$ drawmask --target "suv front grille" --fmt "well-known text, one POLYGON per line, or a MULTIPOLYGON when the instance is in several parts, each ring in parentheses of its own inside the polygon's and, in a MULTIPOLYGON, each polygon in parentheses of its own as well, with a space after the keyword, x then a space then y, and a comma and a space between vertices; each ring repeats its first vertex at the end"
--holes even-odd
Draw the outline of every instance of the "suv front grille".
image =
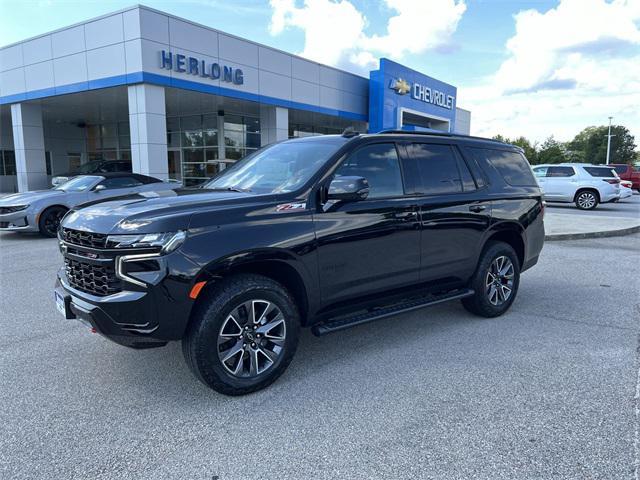
POLYGON ((71 286, 79 290, 98 296, 105 296, 120 292, 122 289, 122 282, 116 277, 113 265, 96 265, 75 260, 69 258, 65 258, 65 269, 67 278, 71 286))
POLYGON ((66 228, 62 228, 62 238, 65 242, 76 245, 94 248, 105 248, 107 235, 98 233, 86 232, 66 228))

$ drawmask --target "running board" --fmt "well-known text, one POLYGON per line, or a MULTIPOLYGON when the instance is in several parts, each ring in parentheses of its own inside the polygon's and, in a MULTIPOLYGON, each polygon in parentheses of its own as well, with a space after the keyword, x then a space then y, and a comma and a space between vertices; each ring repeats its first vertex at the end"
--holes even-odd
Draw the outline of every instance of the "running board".
POLYGON ((351 316, 342 316, 313 326, 311 330, 314 335, 319 336, 367 323, 384 318, 404 313, 449 301, 460 299, 474 295, 475 292, 471 289, 460 289, 437 295, 424 295, 417 297, 415 296, 402 302, 398 302, 388 306, 374 309, 365 313, 361 313, 351 316))

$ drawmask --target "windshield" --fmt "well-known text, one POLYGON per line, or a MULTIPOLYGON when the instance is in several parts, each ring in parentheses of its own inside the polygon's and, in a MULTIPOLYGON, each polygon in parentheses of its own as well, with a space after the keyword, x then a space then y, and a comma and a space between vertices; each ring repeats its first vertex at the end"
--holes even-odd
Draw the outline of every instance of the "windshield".
POLYGON ((80 176, 72 179, 54 188, 54 190, 72 191, 79 192, 84 191, 93 186, 98 180, 102 179, 102 177, 96 176, 80 176))
POLYGON ((260 194, 279 193, 291 192, 303 186, 341 145, 336 143, 304 141, 306 142, 289 142, 276 144, 257 151, 241 160, 201 187, 207 189, 236 189, 249 191, 260 194))

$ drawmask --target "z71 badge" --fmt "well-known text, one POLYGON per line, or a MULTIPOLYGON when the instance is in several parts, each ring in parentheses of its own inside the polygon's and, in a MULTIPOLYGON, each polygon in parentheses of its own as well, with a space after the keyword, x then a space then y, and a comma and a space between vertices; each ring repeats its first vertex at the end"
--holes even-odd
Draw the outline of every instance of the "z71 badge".
POLYGON ((303 203, 292 203, 280 204, 276 206, 276 212, 285 212, 298 210, 302 210, 306 209, 306 202, 301 202, 303 203))

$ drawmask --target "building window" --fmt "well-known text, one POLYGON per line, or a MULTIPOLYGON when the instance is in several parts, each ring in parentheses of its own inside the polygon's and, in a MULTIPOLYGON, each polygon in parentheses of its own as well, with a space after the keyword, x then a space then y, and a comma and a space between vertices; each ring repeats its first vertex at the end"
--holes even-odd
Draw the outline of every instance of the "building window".
POLYGON ((11 150, 2 150, 0 153, 0 175, 16 175, 15 151, 11 150))
POLYGON ((289 124, 289 138, 300 138, 304 137, 321 135, 332 134, 341 134, 344 129, 337 128, 333 127, 312 125, 306 124, 289 124))
POLYGON ((129 122, 116 122, 103 124, 87 125, 86 130, 87 161, 103 160, 112 160, 131 159, 131 144, 129 122))
POLYGON ((46 173, 49 176, 53 175, 52 174, 51 153, 52 152, 47 151, 45 153, 46 173))
POLYGON ((230 114, 224 115, 224 157, 220 156, 218 121, 219 116, 216 112, 203 115, 175 116, 167 117, 167 139, 169 170, 169 177, 182 181, 184 185, 189 186, 200 184, 218 173, 225 168, 227 164, 235 161, 260 147, 259 118, 241 115, 230 114))

